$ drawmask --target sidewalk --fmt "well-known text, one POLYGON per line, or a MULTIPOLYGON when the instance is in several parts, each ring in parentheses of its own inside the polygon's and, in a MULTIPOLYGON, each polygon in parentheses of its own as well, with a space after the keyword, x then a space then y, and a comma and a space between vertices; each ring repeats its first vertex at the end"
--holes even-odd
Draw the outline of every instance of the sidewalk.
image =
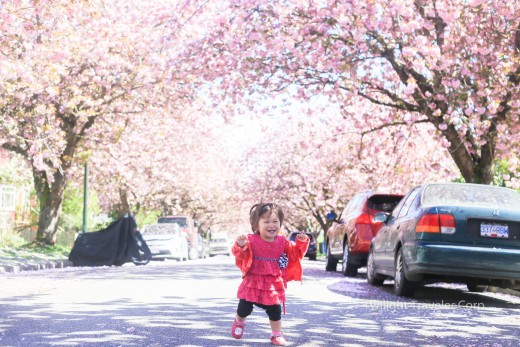
POLYGON ((40 262, 25 261, 16 262, 10 261, 5 264, 3 260, 0 260, 0 273, 12 273, 24 271, 41 270, 45 269, 60 268, 64 268, 73 265, 69 260, 65 259, 66 260, 48 260, 40 262))
POLYGON ((5 273, 11 273, 24 271, 28 271, 57 268, 63 268, 68 266, 72 266, 72 263, 64 257, 57 258, 41 254, 35 254, 28 252, 20 254, 21 252, 14 254, 7 249, 0 249, 0 274, 5 273))

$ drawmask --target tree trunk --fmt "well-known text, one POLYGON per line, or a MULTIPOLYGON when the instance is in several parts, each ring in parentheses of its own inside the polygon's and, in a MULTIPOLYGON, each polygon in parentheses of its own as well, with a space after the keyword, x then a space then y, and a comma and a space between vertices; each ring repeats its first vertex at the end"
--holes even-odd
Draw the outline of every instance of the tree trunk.
POLYGON ((471 153, 460 140, 455 129, 451 127, 443 133, 450 144, 449 151, 452 158, 459 169, 464 180, 468 183, 490 184, 493 180, 493 166, 495 159, 495 154, 494 149, 496 140, 496 136, 492 133, 488 138, 488 142, 481 147, 479 153, 471 153))
POLYGON ((60 218, 66 181, 63 173, 59 170, 54 173, 54 182, 50 186, 44 172, 37 172, 33 169, 34 180, 36 193, 39 199, 40 207, 37 235, 34 242, 40 245, 54 245, 56 242, 56 236, 58 229, 58 223, 60 218))
POLYGON ((119 188, 119 191, 120 203, 117 207, 117 210, 118 218, 121 217, 126 214, 129 213, 131 214, 131 210, 129 201, 128 200, 128 193, 126 189, 127 188, 119 188))
MULTIPOLYGON (((118 218, 122 217, 126 214, 130 214, 134 216, 138 214, 140 209, 140 203, 131 204, 128 196, 129 190, 126 186, 118 189, 120 201, 116 205, 112 206, 112 211, 116 213, 118 218)), ((171 213, 162 213, 166 215, 171 213)))
MULTIPOLYGON (((501 122, 505 122, 506 116, 503 114, 497 118, 497 121, 492 123, 485 134, 481 135, 481 138, 487 140, 478 149, 472 151, 468 149, 459 137, 454 126, 450 124, 443 134, 450 143, 449 152, 452 158, 459 169, 465 181, 469 183, 491 184, 493 181, 494 171, 494 167, 496 156, 495 149, 498 135, 496 123, 501 122)), ((434 122, 440 122, 429 113, 428 117, 435 126, 439 125, 434 122)), ((464 139, 471 142, 471 134, 464 139)), ((505 102, 509 102, 509 98, 505 102)))

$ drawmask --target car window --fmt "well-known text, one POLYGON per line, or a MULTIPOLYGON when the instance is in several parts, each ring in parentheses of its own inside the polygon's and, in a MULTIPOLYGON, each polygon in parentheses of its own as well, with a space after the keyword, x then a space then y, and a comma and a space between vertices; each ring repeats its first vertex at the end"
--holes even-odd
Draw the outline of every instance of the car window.
POLYGON ((361 195, 360 197, 359 195, 358 201, 357 201, 353 211, 354 213, 358 213, 363 209, 365 202, 367 198, 367 196, 365 195, 361 195))
POLYGON ((346 220, 348 219, 350 215, 355 214, 359 211, 365 200, 365 196, 367 195, 362 194, 358 194, 360 195, 356 195, 352 200, 352 204, 350 209, 349 207, 348 215, 347 213, 346 218, 343 219, 346 220))
POLYGON ((164 223, 166 224, 159 224, 149 225, 144 228, 143 233, 145 235, 179 235, 180 231, 179 226, 176 224, 170 224, 164 223))
POLYGON ((159 218, 157 223, 161 224, 165 223, 164 224, 168 223, 171 224, 176 224, 180 226, 182 228, 188 228, 188 222, 187 218, 179 217, 162 217, 160 218, 159 218))
POLYGON ((516 208, 520 208, 520 194, 513 190, 500 187, 483 185, 463 184, 434 184, 428 186, 423 194, 422 203, 425 205, 460 205, 483 206, 492 205, 495 207, 516 208))
POLYGON ((350 207, 350 203, 349 203, 344 210, 340 217, 340 221, 344 221, 345 219, 348 214, 349 209, 350 207))
POLYGON ((354 204, 355 204, 358 197, 358 195, 354 195, 347 205, 342 214, 340 218, 340 220, 344 221, 346 220, 348 215, 353 209, 354 204))
POLYGON ((411 194, 409 192, 405 197, 400 200, 400 202, 396 205, 391 214, 393 217, 397 217, 402 208, 406 201, 408 196, 411 194))
POLYGON ((386 212, 390 213, 402 199, 402 196, 396 195, 374 195, 368 199, 367 206, 369 209, 378 211, 382 212, 386 212))
POLYGON ((398 216, 399 218, 403 216, 407 215, 411 205, 419 192, 419 188, 415 188, 408 196, 402 207, 399 212, 398 216))

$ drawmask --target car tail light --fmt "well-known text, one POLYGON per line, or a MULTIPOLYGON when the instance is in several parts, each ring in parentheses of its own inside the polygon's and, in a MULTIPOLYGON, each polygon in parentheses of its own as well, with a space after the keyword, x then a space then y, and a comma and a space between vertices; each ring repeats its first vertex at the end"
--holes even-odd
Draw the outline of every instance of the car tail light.
POLYGON ((453 216, 448 214, 441 214, 439 215, 441 230, 441 234, 451 234, 455 233, 456 229, 455 220, 453 216))
POLYGON ((368 213, 362 213, 356 220, 356 225, 368 225, 369 227, 366 231, 371 233, 372 237, 375 236, 380 229, 383 225, 383 223, 379 222, 374 222, 373 219, 373 215, 372 215, 368 213))
POLYGON ((356 224, 371 224, 371 219, 369 214, 362 213, 356 220, 356 224))
POLYGON ((452 234, 456 231, 455 224, 455 220, 453 216, 449 214, 427 214, 422 216, 418 223, 416 227, 416 232, 438 233, 447 234, 452 234))

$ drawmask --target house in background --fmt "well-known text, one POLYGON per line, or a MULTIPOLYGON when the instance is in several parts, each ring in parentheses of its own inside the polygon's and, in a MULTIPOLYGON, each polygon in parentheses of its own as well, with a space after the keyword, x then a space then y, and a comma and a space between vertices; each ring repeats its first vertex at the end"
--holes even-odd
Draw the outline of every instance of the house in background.
MULTIPOLYGON (((35 211, 37 201, 33 191, 32 178, 25 167, 23 159, 14 155, 0 147, 0 245, 5 241, 21 238, 27 242, 31 242, 36 238, 37 232, 37 217, 38 211, 35 211)), ((57 243, 71 248, 76 238, 76 233, 69 230, 61 230, 56 234, 57 243)))
POLYGON ((25 225, 29 223, 30 209, 31 206, 30 191, 28 187, 23 187, 12 185, 0 184, 0 229, 4 229, 15 226, 25 225))
MULTIPOLYGON (((13 228, 29 224, 31 207, 34 203, 34 199, 31 195, 31 186, 26 184, 22 184, 15 182, 11 182, 10 180, 0 176, 0 232, 4 232, 13 228)), ((0 168, 4 168, 10 165, 10 153, 0 148, 0 168)))

